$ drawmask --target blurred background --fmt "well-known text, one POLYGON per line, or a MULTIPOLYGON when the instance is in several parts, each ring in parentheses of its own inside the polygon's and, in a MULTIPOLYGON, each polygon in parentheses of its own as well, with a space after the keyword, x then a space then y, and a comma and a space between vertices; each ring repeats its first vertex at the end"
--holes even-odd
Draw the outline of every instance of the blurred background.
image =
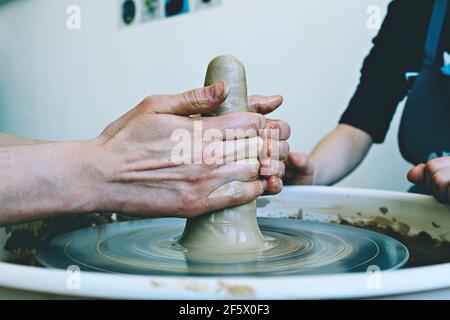
MULTIPOLYGON (((371 5, 379 6, 384 16, 389 0, 192 0, 181 1, 159 0, 0 0, 0 131, 41 139, 60 140, 88 139, 97 136, 104 127, 134 106, 144 97, 152 94, 175 93, 202 86, 207 65, 214 56, 226 53, 236 55, 246 65, 250 94, 282 94, 285 98, 285 105, 271 117, 286 119, 292 126, 291 150, 307 152, 328 132, 335 127, 358 83, 360 66, 371 47, 371 40, 379 30, 368 25, 371 5)), ((405 175, 410 166, 400 157, 396 138, 401 108, 399 108, 385 144, 374 148, 362 167, 339 185, 346 186, 406 191, 409 185, 405 175)))

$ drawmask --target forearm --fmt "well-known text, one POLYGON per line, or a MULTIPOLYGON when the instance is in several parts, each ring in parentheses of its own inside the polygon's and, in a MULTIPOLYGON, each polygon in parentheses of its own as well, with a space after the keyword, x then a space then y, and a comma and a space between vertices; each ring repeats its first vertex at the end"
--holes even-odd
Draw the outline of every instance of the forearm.
POLYGON ((0 147, 3 146, 17 146, 30 145, 37 144, 48 143, 48 141, 36 140, 23 138, 16 136, 4 133, 0 133, 0 147))
POLYGON ((54 143, 20 146, 0 147, 0 225, 9 224, 67 214, 89 212, 95 209, 94 189, 96 185, 94 182, 96 178, 91 161, 94 161, 93 149, 90 142, 67 142, 65 143, 54 143))
POLYGON ((315 172, 313 184, 318 185, 331 185, 340 181, 348 175, 360 164, 367 154, 372 144, 372 138, 366 133, 353 127, 346 125, 340 125, 323 139, 312 152, 310 156, 312 162, 315 168, 315 172))

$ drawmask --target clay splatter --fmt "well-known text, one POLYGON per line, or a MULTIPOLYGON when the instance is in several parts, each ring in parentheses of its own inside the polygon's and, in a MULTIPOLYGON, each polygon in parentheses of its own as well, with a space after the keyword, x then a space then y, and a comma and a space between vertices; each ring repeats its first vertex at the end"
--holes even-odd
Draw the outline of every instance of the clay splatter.
POLYGON ((255 293, 254 289, 247 285, 232 285, 221 282, 219 284, 219 291, 225 291, 227 295, 236 296, 242 296, 251 297, 255 295, 255 293))

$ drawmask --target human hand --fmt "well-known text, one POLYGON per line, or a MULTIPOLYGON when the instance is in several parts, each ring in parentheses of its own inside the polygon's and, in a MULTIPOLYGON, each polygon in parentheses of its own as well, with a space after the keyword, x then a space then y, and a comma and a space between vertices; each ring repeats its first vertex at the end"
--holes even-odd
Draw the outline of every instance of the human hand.
POLYGON ((225 82, 220 82, 212 86, 198 89, 179 95, 153 96, 146 98, 136 107, 106 128, 104 132, 95 141, 98 156, 95 160, 100 177, 97 181, 99 193, 97 211, 118 212, 134 215, 155 216, 180 216, 192 217, 200 214, 250 202, 265 192, 276 193, 281 192, 281 185, 277 183, 284 174, 284 165, 282 161, 287 158, 288 150, 289 125, 282 121, 270 121, 260 114, 247 112, 231 113, 216 117, 195 119, 188 116, 210 112, 220 105, 226 97, 227 91, 225 82), (208 163, 204 161, 207 156, 202 152, 199 159, 194 150, 193 163, 177 163, 173 158, 173 152, 178 143, 173 140, 173 133, 180 130, 194 136, 196 126, 201 122, 201 134, 213 129, 222 134, 224 138, 214 142, 216 147, 225 151, 222 156, 223 163, 208 163), (269 146, 277 146, 279 157, 271 159, 270 157, 259 161, 257 156, 252 157, 241 151, 255 145, 258 151, 265 150, 269 146), (260 130, 268 128, 278 129, 278 138, 268 133, 269 137, 259 136, 260 130), (238 134, 230 137, 226 131, 240 129, 238 134), (241 135, 250 129, 254 133, 249 135, 241 135), (264 167, 264 177, 260 176, 260 172, 264 167), (235 160, 230 164, 229 158, 235 160))
POLYGON ((424 185, 429 192, 439 201, 442 203, 450 203, 450 157, 442 157, 430 161, 426 164, 420 164, 409 171, 407 177, 410 182, 419 185, 424 185))
POLYGON ((286 172, 284 178, 284 182, 289 185, 313 185, 314 183, 315 168, 313 163, 309 157, 305 154, 301 153, 289 153, 288 158, 285 162, 286 172))

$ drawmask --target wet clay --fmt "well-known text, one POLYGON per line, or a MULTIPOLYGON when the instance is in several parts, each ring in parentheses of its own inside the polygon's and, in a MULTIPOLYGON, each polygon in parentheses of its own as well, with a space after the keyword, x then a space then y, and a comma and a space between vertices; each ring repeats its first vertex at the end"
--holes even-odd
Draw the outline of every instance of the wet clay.
MULTIPOLYGON (((210 213, 188 220, 179 244, 186 248, 196 256, 204 257, 208 260, 212 255, 208 258, 208 252, 213 253, 220 252, 224 254, 246 253, 252 253, 270 248, 271 244, 262 234, 256 219, 256 203, 253 201, 247 204, 210 213), (196 255, 194 251, 202 251, 206 254, 196 255)), ((227 99, 212 113, 207 116, 216 116, 230 112, 248 111, 248 102, 246 76, 245 68, 237 58, 227 55, 217 57, 211 61, 208 67, 205 82, 205 87, 220 81, 226 81, 230 90, 227 99)), ((239 192, 238 187, 232 185, 218 191, 224 193, 231 192, 239 192)))
POLYGON ((410 254, 410 258, 404 267, 407 268, 427 266, 446 263, 450 263, 450 242, 432 238, 428 233, 423 231, 416 235, 412 236, 407 234, 408 227, 404 227, 402 231, 398 232, 390 226, 375 219, 373 221, 357 223, 351 223, 342 218, 338 223, 345 225, 354 226, 370 230, 387 235, 403 243, 408 249, 410 254))
POLYGON ((112 224, 101 227, 84 229, 56 237, 37 252, 37 258, 40 264, 47 267, 64 269, 71 265, 79 265, 82 270, 133 274, 187 276, 273 276, 365 272, 370 265, 378 265, 382 271, 400 268, 408 258, 408 251, 400 242, 381 234, 353 227, 306 221, 263 218, 258 219, 262 232, 270 246, 253 252, 237 252, 230 256, 220 251, 191 250, 179 244, 178 237, 182 233, 185 223, 182 219, 164 218, 112 224))
MULTIPOLYGON (((43 223, 41 222, 15 227, 6 243, 5 250, 11 254, 7 262, 23 265, 29 265, 34 266, 38 265, 36 261, 36 249, 45 245, 50 239, 67 232, 71 232, 81 228, 96 226, 100 226, 118 222, 106 218, 102 215, 88 215, 89 219, 86 224, 80 224, 80 218, 75 218, 67 217, 63 219, 54 219, 43 223)), ((429 266, 444 263, 450 263, 450 242, 433 238, 427 232, 422 232, 414 236, 403 234, 386 224, 380 225, 379 220, 374 220, 367 222, 350 223, 346 220, 341 218, 337 223, 371 230, 380 233, 385 234, 403 243, 408 249, 410 254, 410 258, 403 268, 429 266)), ((300 212, 291 216, 290 219, 297 220, 302 218, 300 212)), ((129 221, 130 217, 123 217, 118 215, 118 221, 129 221)))

